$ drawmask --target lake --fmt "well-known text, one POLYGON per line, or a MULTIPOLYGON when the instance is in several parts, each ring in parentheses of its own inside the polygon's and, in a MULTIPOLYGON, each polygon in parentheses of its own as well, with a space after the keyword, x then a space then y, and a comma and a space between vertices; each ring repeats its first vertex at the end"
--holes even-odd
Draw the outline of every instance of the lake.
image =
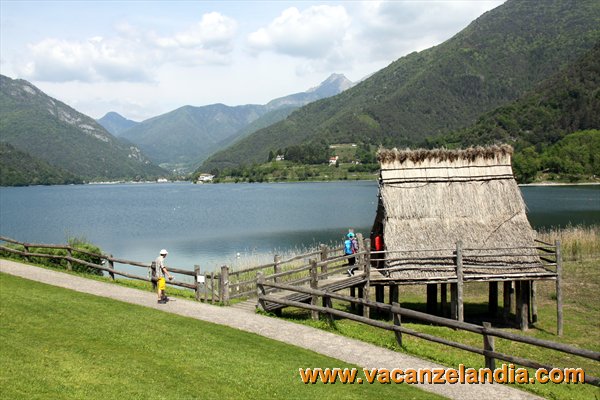
MULTIPOLYGON (((168 265, 191 270, 196 263, 208 270, 226 264, 238 267, 271 261, 274 254, 289 254, 309 249, 321 243, 340 245, 343 235, 351 228, 368 235, 374 218, 377 204, 377 183, 373 181, 347 182, 244 184, 217 184, 195 185, 188 183, 49 186, 0 188, 0 234, 23 242, 63 244, 71 237, 81 238, 97 245, 105 252, 124 259, 145 262, 153 261, 162 247, 169 251, 168 265)), ((528 215, 534 229, 573 224, 600 224, 600 186, 526 186, 521 188, 528 208, 528 215)))

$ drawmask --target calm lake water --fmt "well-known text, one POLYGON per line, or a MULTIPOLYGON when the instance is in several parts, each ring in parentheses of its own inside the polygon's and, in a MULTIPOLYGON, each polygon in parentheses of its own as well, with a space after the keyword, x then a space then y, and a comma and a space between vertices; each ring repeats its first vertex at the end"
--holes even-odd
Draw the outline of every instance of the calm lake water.
MULTIPOLYGON (((44 187, 0 188, 0 234, 20 241, 62 244, 70 237, 82 238, 97 245, 105 252, 120 258, 145 262, 153 261, 161 247, 169 250, 168 265, 184 269, 193 269, 194 263, 210 269, 225 264, 242 266, 271 261, 274 254, 287 254, 308 249, 320 243, 338 245, 349 228, 368 234, 374 218, 377 204, 377 182, 328 182, 319 183, 245 184, 195 185, 185 183, 54 186, 44 187)), ((529 212, 529 219, 535 229, 572 224, 600 224, 600 186, 562 186, 558 187, 521 187, 529 212)))

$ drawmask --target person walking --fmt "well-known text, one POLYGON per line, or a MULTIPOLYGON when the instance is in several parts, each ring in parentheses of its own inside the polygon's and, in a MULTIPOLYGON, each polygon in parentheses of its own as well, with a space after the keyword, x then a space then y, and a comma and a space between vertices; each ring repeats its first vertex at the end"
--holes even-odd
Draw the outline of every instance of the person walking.
MULTIPOLYGON (((358 243, 353 232, 349 232, 347 235, 347 238, 344 243, 344 251, 345 255, 350 255, 358 253, 358 243)), ((354 271, 358 269, 355 265, 356 261, 356 257, 349 257, 348 260, 348 265, 351 267, 347 269, 348 276, 354 276, 354 271)))
POLYGON ((167 257, 168 253, 166 249, 162 249, 159 255, 155 261, 156 268, 157 286, 158 304, 164 304, 169 300, 165 293, 166 285, 165 276, 167 276, 170 281, 174 278, 168 271, 165 262, 165 258, 167 257))

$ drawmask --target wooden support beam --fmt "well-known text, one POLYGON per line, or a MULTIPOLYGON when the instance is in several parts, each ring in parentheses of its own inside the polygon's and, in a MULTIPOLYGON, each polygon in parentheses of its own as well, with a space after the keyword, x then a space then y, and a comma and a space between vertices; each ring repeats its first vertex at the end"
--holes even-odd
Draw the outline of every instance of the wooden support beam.
POLYGON ((447 306, 447 285, 446 283, 442 283, 441 285, 440 283, 441 299, 441 316, 446 317, 448 313, 447 306))
POLYGON ((375 293, 376 297, 375 301, 378 302, 383 303, 384 301, 384 286, 382 285, 377 285, 375 288, 375 293))
POLYGON ((511 311, 511 302, 513 289, 512 288, 513 282, 511 281, 507 281, 503 282, 503 319, 507 322, 511 311))
POLYGON ((450 286, 450 297, 451 301, 450 314, 450 318, 456 320, 458 319, 458 297, 457 284, 455 283, 451 283, 450 286))
POLYGON ((530 281, 531 293, 530 291, 531 295, 530 303, 531 311, 530 315, 531 317, 530 322, 533 324, 537 322, 538 320, 537 299, 537 285, 536 281, 530 281))
POLYGON ((489 296, 488 307, 489 315, 494 318, 497 314, 498 310, 498 282, 489 282, 489 296))
POLYGON ((456 245, 456 261, 457 283, 457 320, 463 323, 464 319, 464 315, 463 292, 463 284, 464 276, 463 271, 462 248, 462 242, 458 241, 456 245))
POLYGON ((427 298, 427 304, 426 308, 428 314, 437 315, 437 284, 427 284, 426 286, 427 298))
POLYGON ((515 323, 521 330, 522 328, 521 324, 522 318, 522 296, 521 292, 522 290, 521 281, 514 281, 515 287, 515 302, 516 306, 515 311, 515 323))

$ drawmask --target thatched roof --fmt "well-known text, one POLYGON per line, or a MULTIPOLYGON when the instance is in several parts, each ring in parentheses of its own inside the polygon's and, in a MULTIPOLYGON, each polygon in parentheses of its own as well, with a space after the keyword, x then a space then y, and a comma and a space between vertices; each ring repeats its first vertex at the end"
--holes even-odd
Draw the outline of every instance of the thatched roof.
POLYGON ((380 191, 380 208, 378 215, 382 220, 386 250, 399 252, 390 254, 397 260, 388 262, 388 266, 398 268, 390 273, 393 279, 423 279, 427 277, 453 277, 454 251, 458 241, 462 242, 464 253, 465 279, 482 275, 545 273, 533 244, 536 236, 526 217, 526 207, 517 184, 512 175, 511 160, 512 150, 511 146, 495 146, 486 148, 473 148, 462 150, 380 150, 378 156, 381 166, 380 191))

